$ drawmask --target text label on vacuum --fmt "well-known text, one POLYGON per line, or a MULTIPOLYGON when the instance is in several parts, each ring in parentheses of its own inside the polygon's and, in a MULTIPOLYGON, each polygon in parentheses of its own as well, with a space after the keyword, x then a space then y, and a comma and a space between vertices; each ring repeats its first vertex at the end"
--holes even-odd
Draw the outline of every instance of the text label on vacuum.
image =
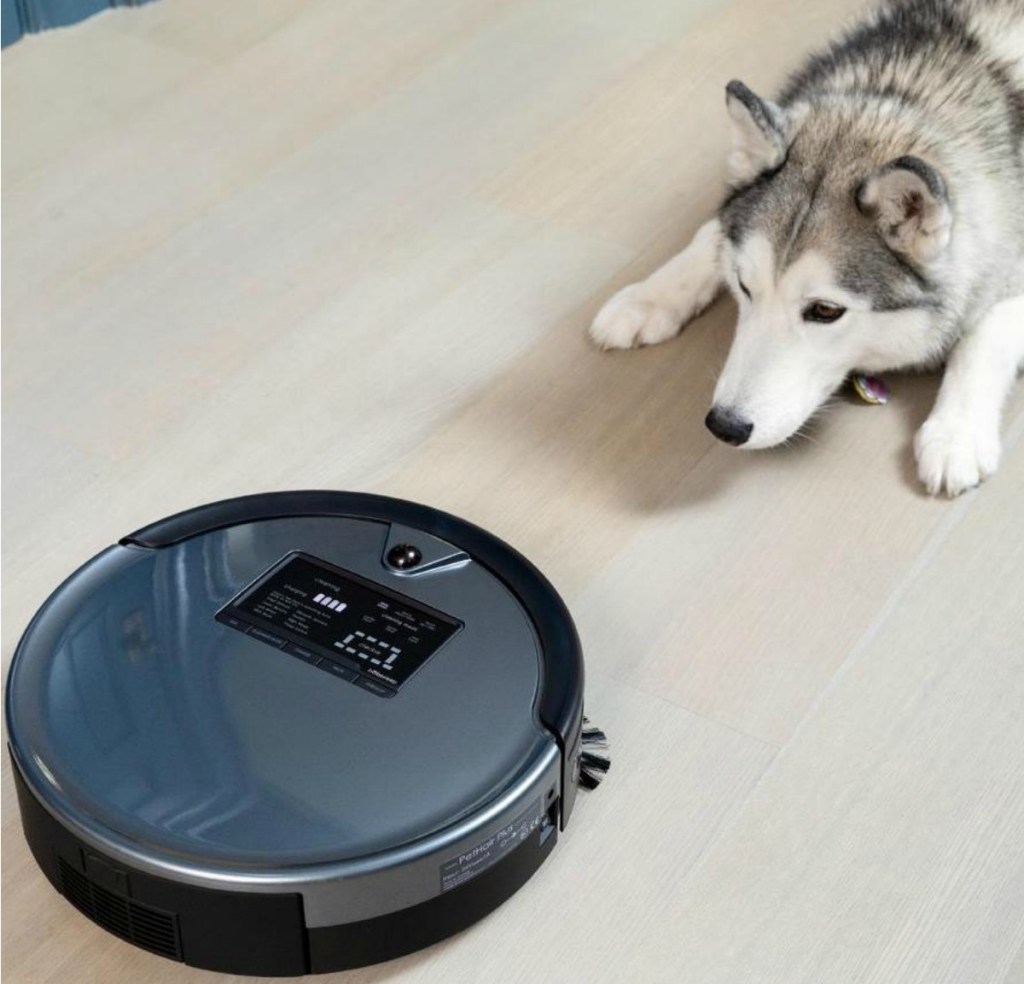
POLYGON ((482 873, 500 860, 537 830, 545 820, 541 801, 537 800, 534 804, 505 826, 471 848, 467 849, 442 865, 440 871, 442 893, 451 890, 482 873))

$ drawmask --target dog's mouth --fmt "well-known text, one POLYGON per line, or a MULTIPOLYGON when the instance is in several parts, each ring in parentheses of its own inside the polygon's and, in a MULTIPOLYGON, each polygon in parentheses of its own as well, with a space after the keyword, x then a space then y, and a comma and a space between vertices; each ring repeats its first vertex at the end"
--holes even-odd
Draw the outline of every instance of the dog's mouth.
POLYGON ((808 408, 800 408, 800 412, 791 412, 783 414, 750 414, 737 407, 724 404, 713 404, 705 418, 705 425, 716 438, 729 446, 746 450, 765 450, 785 444, 804 429, 818 414, 827 403, 827 395, 808 408))
MULTIPOLYGON (((746 450, 770 449, 787 443, 801 432, 830 405, 831 397, 841 388, 848 377, 846 373, 837 372, 802 381, 803 385, 773 385, 755 387, 750 381, 742 381, 742 385, 722 387, 705 418, 705 425, 716 438, 729 446, 746 450)), ((883 383, 875 377, 865 377, 861 384, 872 401, 884 402, 888 395, 883 383)))
MULTIPOLYGON (((827 402, 826 397, 800 422, 789 428, 776 426, 772 434, 770 428, 760 427, 739 408, 715 403, 705 417, 705 425, 716 438, 730 446, 757 449, 769 448, 784 443, 812 420, 827 402)), ((886 381, 877 375, 855 372, 848 379, 849 390, 864 402, 874 405, 883 405, 889 401, 891 394, 886 381)))

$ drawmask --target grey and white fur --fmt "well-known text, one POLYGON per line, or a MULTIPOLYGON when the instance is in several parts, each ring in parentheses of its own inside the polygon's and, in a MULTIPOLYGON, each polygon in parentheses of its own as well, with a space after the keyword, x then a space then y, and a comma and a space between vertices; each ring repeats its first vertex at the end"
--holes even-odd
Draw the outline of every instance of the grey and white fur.
POLYGON ((890 0, 797 71, 775 102, 762 99, 736 80, 727 86, 726 101, 732 132, 727 195, 716 216, 703 225, 686 248, 648 278, 617 293, 597 314, 590 335, 603 348, 625 348, 667 341, 727 287, 740 307, 735 338, 716 387, 707 425, 718 438, 743 448, 764 448, 784 442, 798 432, 850 373, 924 368, 946 363, 938 399, 914 441, 919 474, 928 492, 956 495, 993 473, 999 464, 1001 411, 1024 360, 1024 0, 890 0))

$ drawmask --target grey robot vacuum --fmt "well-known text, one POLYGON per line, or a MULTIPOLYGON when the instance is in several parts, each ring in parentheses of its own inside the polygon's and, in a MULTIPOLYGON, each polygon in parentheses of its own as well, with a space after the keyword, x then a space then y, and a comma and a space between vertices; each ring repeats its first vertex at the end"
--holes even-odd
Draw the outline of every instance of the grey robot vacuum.
POLYGON ((458 932, 497 907, 527 881, 551 853, 571 816, 577 789, 608 764, 600 752, 587 752, 583 721, 583 662, 573 621, 553 588, 528 561, 488 532, 433 508, 379 496, 332 492, 290 492, 243 497, 200 507, 146 526, 97 555, 64 582, 37 613, 17 647, 5 690, 8 733, 24 833, 41 871, 69 902, 96 923, 132 944, 190 965, 237 974, 300 975, 367 965, 408 953, 458 932))

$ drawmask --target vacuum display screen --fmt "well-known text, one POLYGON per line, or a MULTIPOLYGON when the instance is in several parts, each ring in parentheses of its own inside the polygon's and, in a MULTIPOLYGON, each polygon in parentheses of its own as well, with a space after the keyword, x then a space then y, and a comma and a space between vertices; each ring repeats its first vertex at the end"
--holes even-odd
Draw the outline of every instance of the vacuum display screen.
POLYGON ((216 614, 219 621, 312 662, 331 661, 323 667, 344 677, 346 671, 396 690, 462 627, 459 621, 354 574, 306 554, 296 552, 288 555, 216 614))

